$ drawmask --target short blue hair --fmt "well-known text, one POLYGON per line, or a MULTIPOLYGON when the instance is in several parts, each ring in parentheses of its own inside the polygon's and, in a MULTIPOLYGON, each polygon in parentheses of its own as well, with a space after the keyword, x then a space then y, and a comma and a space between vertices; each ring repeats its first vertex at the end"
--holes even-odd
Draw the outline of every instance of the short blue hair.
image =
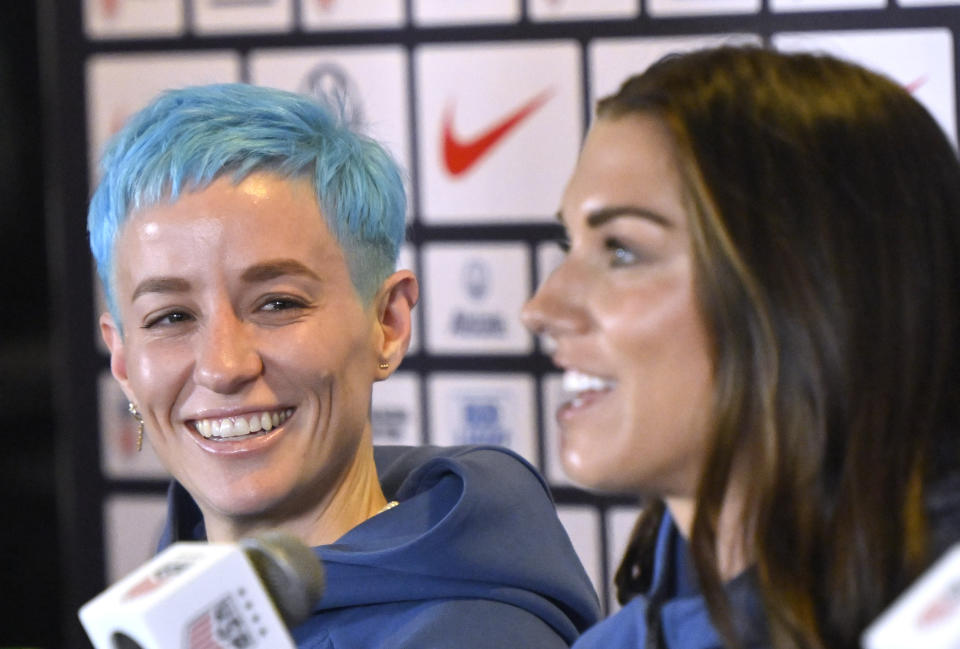
POLYGON ((184 192, 201 190, 226 173, 237 183, 256 171, 269 171, 288 178, 310 177, 319 206, 328 226, 345 253, 354 287, 363 301, 368 303, 385 278, 393 271, 405 230, 406 200, 401 171, 389 153, 377 142, 348 128, 335 107, 324 105, 315 99, 285 91, 245 84, 216 84, 165 91, 130 119, 109 143, 100 161, 101 180, 91 199, 88 215, 90 243, 111 314, 120 326, 115 291, 115 244, 120 230, 132 212, 164 202, 174 202, 184 192))

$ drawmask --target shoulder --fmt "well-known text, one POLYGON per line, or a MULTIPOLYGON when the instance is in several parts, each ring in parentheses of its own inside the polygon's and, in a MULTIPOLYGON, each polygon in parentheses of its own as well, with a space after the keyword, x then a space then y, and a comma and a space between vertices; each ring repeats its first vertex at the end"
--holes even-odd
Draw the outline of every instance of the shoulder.
POLYGON ((646 639, 646 600, 642 597, 636 597, 619 611, 591 628, 581 636, 573 646, 573 649, 624 649, 644 646, 646 639))
POLYGON ((555 630, 542 620, 513 605, 485 599, 464 598, 410 602, 399 602, 329 611, 315 617, 294 632, 300 649, 501 649, 505 647, 519 647, 534 649, 565 649, 570 645, 555 630))
POLYGON ((549 488, 540 474, 528 461, 507 448, 492 446, 460 446, 448 447, 426 446, 414 447, 380 446, 375 448, 375 458, 382 487, 388 498, 416 491, 435 481, 444 475, 455 475, 463 481, 465 487, 470 488, 481 485, 485 487, 499 487, 498 491, 509 489, 520 489, 529 495, 530 490, 541 492, 544 497, 552 503, 549 488))

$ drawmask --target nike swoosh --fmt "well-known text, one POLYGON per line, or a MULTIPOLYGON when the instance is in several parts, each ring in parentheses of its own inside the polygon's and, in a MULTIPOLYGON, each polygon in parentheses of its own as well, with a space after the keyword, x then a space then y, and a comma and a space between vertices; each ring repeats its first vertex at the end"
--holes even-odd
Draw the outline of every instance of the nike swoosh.
POLYGON ((554 92, 549 88, 539 94, 476 137, 468 140, 457 137, 453 131, 453 104, 449 104, 444 114, 442 126, 443 158, 446 169, 452 176, 460 176, 468 171, 515 127, 547 101, 554 92))
POLYGON ((911 94, 915 93, 919 88, 925 84, 927 80, 926 76, 921 76, 916 79, 910 83, 904 86, 907 91, 911 94))

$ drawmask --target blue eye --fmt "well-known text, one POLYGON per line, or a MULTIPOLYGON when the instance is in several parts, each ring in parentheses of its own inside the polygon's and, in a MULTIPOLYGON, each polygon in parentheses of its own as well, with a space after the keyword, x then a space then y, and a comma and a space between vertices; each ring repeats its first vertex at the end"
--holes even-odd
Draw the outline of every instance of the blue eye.
POLYGON ((181 311, 172 311, 170 312, 164 313, 148 320, 143 326, 144 329, 149 329, 158 326, 173 325, 179 323, 185 322, 191 319, 190 315, 181 311))
POLYGON ((276 312, 302 308, 306 306, 304 302, 298 299, 287 297, 276 297, 268 299, 260 308, 264 311, 271 312, 276 312))
POLYGON ((615 239, 607 239, 605 242, 605 247, 611 254, 610 264, 615 267, 630 266, 640 262, 640 255, 621 243, 615 239))

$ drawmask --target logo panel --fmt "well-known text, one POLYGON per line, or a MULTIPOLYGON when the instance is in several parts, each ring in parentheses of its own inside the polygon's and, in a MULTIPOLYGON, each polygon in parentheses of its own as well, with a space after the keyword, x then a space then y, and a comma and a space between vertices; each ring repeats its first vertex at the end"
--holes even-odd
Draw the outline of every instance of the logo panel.
POLYGON ((739 33, 696 36, 683 36, 651 38, 631 38, 599 39, 592 41, 588 44, 591 94, 590 105, 595 107, 597 100, 616 92, 622 83, 629 77, 644 71, 652 64, 668 54, 727 44, 753 43, 758 45, 762 42, 758 35, 739 33))
POLYGON ((529 293, 529 252, 522 243, 473 244, 433 243, 423 247, 425 313, 428 352, 438 354, 490 354, 507 353, 526 354, 532 350, 532 338, 520 323, 518 314, 529 293))
POLYGON ((960 5, 960 0, 896 0, 898 5, 903 6, 937 6, 960 5))
POLYGON ((401 46, 382 47, 267 49, 253 51, 249 58, 250 79, 252 83, 318 96, 327 96, 344 105, 349 119, 353 126, 386 146, 405 170, 410 170, 408 90, 406 55, 401 46))
POLYGON ((551 42, 504 45, 426 46, 415 53, 418 86, 418 143, 422 220, 432 223, 526 222, 552 220, 559 197, 576 161, 582 132, 580 53, 575 42, 551 42))
POLYGON ((193 7, 194 13, 193 18, 195 31, 200 34, 261 33, 292 31, 294 22, 293 0, 194 0, 193 7))
POLYGON ((432 376, 428 380, 432 429, 431 443, 443 445, 486 444, 505 446, 520 454, 534 465, 538 465, 535 420, 533 407, 534 389, 532 377, 521 374, 468 374, 440 373, 432 376))
POLYGON ((528 0, 528 12, 531 19, 537 21, 572 20, 594 20, 634 18, 639 15, 639 3, 634 0, 528 0))
POLYGON ((955 108, 954 53, 952 33, 946 28, 923 29, 783 33, 774 35, 773 44, 779 49, 787 51, 820 51, 853 61, 886 75, 904 86, 929 110, 955 145, 957 141, 955 108))
POLYGON ((725 14, 744 14, 759 13, 761 6, 761 0, 647 0, 647 11, 655 17, 725 14))
POLYGON ((489 23, 516 22, 520 20, 520 0, 486 0, 479 2, 464 0, 413 0, 412 5, 413 20, 416 24, 424 26, 454 24, 489 23))
POLYGON ((162 495, 142 495, 128 494, 109 496, 105 499, 103 511, 105 543, 106 548, 105 565, 107 583, 114 583, 133 572, 153 557, 156 553, 156 543, 162 531, 166 515, 166 498, 162 495))
POLYGON ((97 163, 101 151, 108 138, 121 128, 129 116, 144 106, 162 90, 190 85, 237 81, 240 77, 240 59, 235 52, 212 51, 208 52, 186 52, 166 54, 133 54, 93 56, 87 60, 86 75, 89 154, 92 183, 97 181, 97 163))
POLYGON ((403 26, 406 18, 405 3, 401 0, 301 0, 301 17, 304 28, 313 31, 359 28, 386 28, 403 26))
POLYGON ((178 36, 185 30, 183 0, 83 0, 83 21, 85 34, 91 39, 178 36))
POLYGON ((574 484, 566 474, 561 463, 559 446, 560 432, 556 417, 559 408, 563 401, 562 376, 556 373, 552 373, 543 377, 541 386, 544 458, 544 472, 550 484, 560 486, 570 486, 574 484))
POLYGON ((600 516, 597 508, 585 506, 560 505, 556 508, 558 516, 569 537, 580 560, 597 593, 602 593, 605 586, 602 575, 602 554, 600 542, 600 516))
POLYGON ((422 445, 421 384, 417 374, 409 372, 397 372, 385 381, 374 383, 372 398, 371 417, 374 443, 388 445, 422 445))
POLYGON ((770 9, 775 12, 796 12, 830 10, 837 10, 882 8, 887 6, 887 0, 770 0, 770 9))
MULTIPOLYGON (((412 312, 411 335, 410 341, 407 352, 407 356, 417 353, 420 348, 421 317, 422 307, 415 307, 412 312)), ((401 247, 397 263, 397 270, 406 269, 411 271, 419 277, 415 259, 415 248, 411 244, 405 243, 401 247)))

